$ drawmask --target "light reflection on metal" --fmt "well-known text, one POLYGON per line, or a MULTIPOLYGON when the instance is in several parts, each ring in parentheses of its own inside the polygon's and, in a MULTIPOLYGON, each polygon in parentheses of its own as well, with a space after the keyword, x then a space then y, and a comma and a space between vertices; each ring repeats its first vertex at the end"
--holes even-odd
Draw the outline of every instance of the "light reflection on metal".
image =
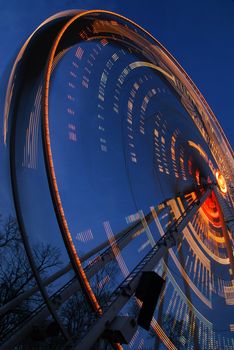
POLYGON ((227 192, 227 187, 226 182, 223 175, 219 172, 221 171, 216 171, 216 179, 219 187, 222 193, 226 194, 227 192))

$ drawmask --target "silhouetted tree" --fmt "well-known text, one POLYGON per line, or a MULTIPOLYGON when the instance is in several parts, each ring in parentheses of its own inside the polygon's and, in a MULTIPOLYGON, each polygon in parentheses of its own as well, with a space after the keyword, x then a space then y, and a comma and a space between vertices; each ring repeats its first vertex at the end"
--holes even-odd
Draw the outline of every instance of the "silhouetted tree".
MULTIPOLYGON (((24 247, 16 219, 11 216, 9 216, 2 224, 0 232, 0 307, 4 305, 36 284, 24 247)), ((7 332, 18 324, 22 318, 26 318, 37 305, 42 302, 39 293, 35 293, 30 299, 25 300, 0 318, 0 340, 2 340, 7 332)), ((39 272, 43 278, 46 277, 50 269, 53 268, 59 264, 60 250, 45 243, 41 243, 33 247, 33 253, 39 272)))
MULTIPOLYGON (((1 224, 0 235, 0 307, 36 285, 35 279, 29 263, 16 219, 10 216, 1 224)), ((79 291, 73 295, 62 305, 58 311, 62 322, 65 328, 71 336, 75 335, 78 339, 80 333, 87 325, 93 312, 81 291, 79 291)), ((48 329, 55 323, 49 318, 41 324, 37 326, 35 332, 31 332, 28 336, 16 349, 22 350, 35 349, 33 350, 56 349, 64 348, 64 339, 59 332, 52 336, 48 333, 48 329)), ((23 319, 27 319, 33 310, 43 302, 39 292, 32 295, 29 299, 23 301, 0 318, 0 341, 3 341, 7 333, 12 331, 23 319)), ((118 269, 115 262, 110 262, 94 276, 92 277, 90 282, 93 290, 101 306, 105 304, 109 299, 112 292, 115 287, 115 281, 118 269)), ((60 254, 60 250, 48 244, 38 243, 36 246, 32 247, 33 255, 39 272, 42 278, 46 278, 50 272, 60 263, 59 258, 60 254)), ((93 348, 100 350, 107 350, 112 348, 108 341, 102 340, 93 348)))
MULTIPOLYGON (((64 324, 71 335, 75 336, 77 342, 81 335, 83 335, 83 331, 87 329, 89 324, 93 317, 95 318, 93 310, 91 308, 80 291, 69 298, 67 302, 62 305, 60 314, 63 320, 63 324, 64 324)), ((98 301, 101 306, 105 305, 108 301, 113 290, 118 269, 115 262, 111 262, 98 272, 91 280, 91 286, 94 293, 98 301)), ((94 347, 93 349, 104 350, 112 349, 112 348, 108 341, 100 340, 94 347)))

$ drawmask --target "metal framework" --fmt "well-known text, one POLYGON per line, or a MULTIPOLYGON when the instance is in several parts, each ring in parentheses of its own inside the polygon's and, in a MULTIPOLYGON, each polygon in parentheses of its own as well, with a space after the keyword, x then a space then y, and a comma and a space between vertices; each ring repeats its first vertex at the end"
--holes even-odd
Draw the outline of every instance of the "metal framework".
POLYGON ((165 256, 169 248, 175 246, 180 234, 212 191, 213 185, 209 185, 201 196, 201 197, 193 201, 183 213, 176 222, 174 222, 164 235, 160 239, 151 250, 118 287, 111 296, 107 304, 102 307, 103 314, 97 318, 97 314, 90 320, 90 324, 86 326, 85 335, 81 342, 75 346, 75 350, 89 350, 108 327, 118 314, 119 312, 134 294, 139 282, 142 272, 154 270, 159 261, 165 256))
MULTIPOLYGON (((181 216, 169 229, 161 239, 156 244, 152 250, 134 270, 130 274, 127 278, 117 289, 112 295, 109 303, 102 308, 103 316, 97 320, 97 314, 94 315, 90 323, 97 322, 97 330, 92 331, 91 337, 95 341, 105 329, 102 325, 106 323, 106 317, 110 323, 121 308, 129 299, 133 295, 142 271, 152 270, 166 253, 168 249, 176 244, 179 234, 202 204, 209 195, 213 185, 210 185, 202 196, 189 205, 185 212, 181 216), (118 294, 118 308, 115 307, 116 301, 112 307, 113 298, 115 299, 118 294), (113 315, 113 307, 117 311, 113 315), (95 337, 92 336, 95 331, 95 337), (107 308, 109 313, 106 314, 107 308)), ((115 246, 121 251, 133 240, 137 233, 139 234, 146 230, 146 226, 155 219, 150 211, 146 216, 114 236, 114 240, 110 243, 109 239, 104 242, 83 256, 80 261, 84 262, 94 256, 93 261, 86 266, 85 271, 87 278, 91 278, 115 258, 114 251, 115 246), (95 257, 98 252, 99 254, 95 257)), ((24 319, 14 330, 5 335, 5 341, 2 347, 3 350, 12 348, 20 342, 50 314, 46 301, 31 313, 30 318, 24 319)), ((75 275, 66 284, 50 297, 50 301, 55 311, 58 308, 75 293, 81 290, 81 286, 75 275)), ((11 310, 20 302, 38 292, 38 287, 35 287, 19 296, 0 308, 0 315, 3 315, 11 310)), ((44 287, 61 277, 72 269, 71 264, 68 265, 43 281, 44 287)), ((161 211, 166 207, 161 203, 161 211)), ((86 332, 91 326, 87 325, 86 332)), ((69 344, 71 339, 67 339, 69 344)), ((88 332, 88 339, 90 337, 88 332)))
MULTIPOLYGON (((47 278, 42 280, 37 268, 28 239, 20 204, 19 191, 15 161, 15 150, 17 146, 15 141, 16 127, 16 121, 20 116, 20 110, 15 102, 21 99, 27 101, 27 90, 23 88, 28 85, 27 74, 20 74, 28 70, 24 67, 27 56, 37 57, 38 53, 37 44, 44 48, 40 52, 40 66, 36 66, 39 72, 45 69, 50 52, 56 53, 56 47, 59 43, 59 38, 55 43, 51 52, 51 45, 41 45, 44 39, 42 31, 36 31, 28 40, 23 47, 17 59, 11 75, 7 92, 4 127, 4 139, 6 139, 8 119, 14 115, 11 134, 11 177, 17 217, 25 247, 37 285, 29 290, 23 293, 0 308, 0 316, 10 313, 17 305, 40 291, 44 301, 29 317, 22 319, 14 329, 4 334, 5 338, 1 348, 6 350, 12 348, 22 341, 31 331, 51 314, 68 344, 73 342, 57 313, 58 308, 75 293, 83 289, 80 270, 73 261, 73 255, 70 251, 71 263, 47 278), (68 273, 72 270, 75 276, 52 295, 48 295, 46 287, 68 273), (30 40, 34 41, 33 45, 28 45, 30 40), (19 78, 15 79, 16 71, 19 78)), ((107 304, 102 306, 92 317, 84 332, 84 337, 78 345, 74 339, 73 345, 77 349, 89 349, 103 333, 108 326, 113 322, 118 313, 134 294, 142 272, 153 270, 163 256, 167 253, 168 249, 175 245, 181 232, 213 189, 220 205, 221 219, 223 223, 225 244, 234 278, 234 258, 229 239, 229 230, 234 232, 234 223, 233 208, 229 207, 219 192, 218 188, 212 184, 208 186, 200 198, 194 201, 174 224, 169 228, 165 234, 115 291, 107 304)), ((81 264, 90 258, 95 257, 89 265, 84 269, 85 276, 89 279, 102 269, 115 258, 113 249, 116 245, 121 252, 134 238, 136 232, 141 233, 147 229, 147 225, 154 220, 152 213, 149 213, 139 221, 115 235, 113 243, 107 240, 80 258, 81 264)), ((46 33, 52 43, 58 33, 64 34, 60 31, 63 27, 63 32, 68 28, 70 24, 87 15, 101 12, 114 15, 106 11, 89 11, 85 12, 69 11, 56 16, 45 22, 47 26, 46 33)), ((181 71, 185 86, 191 84, 191 96, 196 101, 198 106, 202 105, 207 109, 206 114, 210 116, 226 143, 220 154, 224 155, 226 150, 232 151, 215 117, 201 94, 192 81, 178 63, 161 44, 155 41, 171 61, 175 68, 181 71)), ((55 199, 55 191, 52 174, 49 175, 52 195, 59 222, 63 216, 58 205, 59 201, 55 199)), ((46 95, 44 109, 45 114, 44 133, 48 137, 48 132, 45 127, 46 123, 48 103, 46 101, 49 95, 49 88, 50 70, 48 70, 46 81, 46 95)), ((209 137, 207 142, 212 151, 212 127, 206 125, 209 137)), ((45 159, 47 159, 48 174, 54 167, 48 162, 52 159, 48 150, 45 159)), ((35 79, 32 84, 36 88, 40 83, 37 76, 33 77, 28 74, 31 85, 31 79, 35 79)), ((53 55, 50 55, 49 66, 51 70, 54 62, 53 55)), ((118 19, 123 19, 129 23, 134 23, 121 16, 115 15, 118 19)), ((71 250, 70 241, 66 242, 67 250, 71 250)), ((64 224, 60 222, 61 231, 65 231, 64 224)), ((48 138, 44 145, 48 148, 48 138)), ((226 171, 228 174, 229 166, 226 171)), ((154 41, 154 38, 148 34, 154 41)))
MULTIPOLYGON (((82 256, 81 262, 84 262, 98 253, 100 254, 94 259, 92 263, 87 265, 85 269, 86 276, 90 278, 93 276, 115 258, 113 249, 116 245, 120 251, 123 249, 134 239, 136 232, 140 234, 142 232, 147 228, 145 226, 154 220, 151 212, 143 218, 115 235, 113 242, 107 240, 99 245, 89 252, 82 256)), ((30 317, 31 318, 24 319, 16 328, 5 335, 5 341, 1 349, 7 349, 12 348, 25 338, 28 333, 42 321, 51 314, 45 301, 44 303, 34 310, 30 317)), ((59 308, 65 301, 75 293, 82 290, 80 284, 76 276, 74 276, 54 294, 49 298, 55 310, 59 308)), ((15 307, 20 303, 34 294, 39 291, 38 285, 27 291, 0 308, 0 315, 4 315, 15 307)), ((50 284, 73 269, 70 263, 51 276, 42 281, 44 287, 50 284)))

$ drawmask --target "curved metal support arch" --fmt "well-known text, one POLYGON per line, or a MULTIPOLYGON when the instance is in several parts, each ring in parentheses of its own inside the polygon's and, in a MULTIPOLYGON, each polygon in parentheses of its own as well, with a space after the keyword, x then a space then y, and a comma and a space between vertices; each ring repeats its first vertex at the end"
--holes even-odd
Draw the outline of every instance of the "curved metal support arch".
MULTIPOLYGON (((102 14, 112 16, 113 20, 115 18, 123 20, 139 29, 150 37, 157 45, 161 51, 161 52, 170 62, 170 69, 177 79, 181 79, 196 102, 202 109, 205 115, 208 113, 215 123, 215 119, 210 110, 207 110, 207 106, 204 102, 201 94, 195 86, 195 85, 175 59, 153 36, 138 25, 132 21, 120 15, 109 11, 93 10, 83 12, 75 16, 67 23, 64 26, 58 35, 52 47, 47 68, 44 89, 44 102, 43 106, 44 110, 43 121, 44 145, 44 149, 51 194, 52 196, 57 217, 63 237, 65 243, 71 259, 74 269, 80 278, 81 284, 92 306, 97 312, 102 313, 102 311, 94 294, 84 271, 79 257, 77 254, 68 225, 62 203, 56 178, 56 175, 53 162, 53 157, 50 140, 49 117, 49 102, 50 80, 53 69, 53 65, 56 55, 60 53, 61 46, 66 48, 66 45, 62 42, 65 36, 75 23, 86 16, 102 14)), ((176 78, 173 82, 176 87, 176 78)))
MULTIPOLYGON (((20 97, 24 92, 20 91, 22 80, 17 78, 15 87, 15 74, 25 68, 25 61, 21 58, 24 58, 36 48, 35 42, 42 40, 40 37, 46 34, 47 46, 43 55, 42 61, 36 71, 42 73, 46 69, 43 106, 43 137, 44 155, 49 185, 54 208, 63 238, 70 257, 72 266, 81 284, 83 290, 94 310, 102 312, 95 295, 92 290, 82 265, 81 260, 77 254, 67 223, 60 196, 53 164, 53 157, 50 145, 49 122, 49 113, 48 109, 49 103, 50 78, 54 67, 54 60, 59 51, 59 45, 64 36, 74 23, 87 15, 98 14, 110 15, 133 25, 141 30, 148 35, 157 44, 163 55, 167 56, 170 61, 171 71, 177 75, 184 81, 195 101, 201 105, 205 114, 210 114, 215 123, 215 118, 204 102, 200 93, 191 80, 167 50, 155 39, 138 25, 124 17, 108 11, 93 10, 80 12, 76 11, 69 11, 60 16, 56 16, 45 22, 27 41, 20 52, 12 72, 7 93, 7 100, 5 114, 5 125, 4 136, 6 141, 8 117, 11 115, 14 120, 12 125, 11 136, 10 161, 13 193, 17 216, 24 243, 25 249, 27 254, 39 288, 48 308, 61 330, 65 337, 67 337, 66 333, 49 298, 38 271, 27 236, 20 204, 15 162, 15 131, 18 105, 20 97), (48 39, 49 37, 54 42, 52 47, 48 39)), ((36 84, 38 77, 33 77, 36 84)), ((22 83, 27 85, 27 79, 22 83)), ((174 83, 176 86, 176 79, 174 83)))
MULTIPOLYGON (((12 189, 17 219, 23 242, 28 259, 40 292, 45 301, 50 312, 55 321, 58 325, 64 337, 68 340, 69 336, 63 326, 49 297, 39 273, 36 264, 29 242, 20 205, 17 179, 16 178, 15 153, 15 143, 16 123, 20 98, 23 93, 21 83, 27 84, 26 74, 22 74, 21 79, 18 76, 19 71, 23 71, 28 68, 23 58, 27 57, 30 55, 37 55, 37 49, 43 42, 43 37, 45 34, 43 24, 28 39, 18 55, 12 70, 6 96, 6 100, 5 119, 4 124, 5 128, 4 133, 5 131, 4 137, 6 142, 8 118, 12 118, 12 126, 10 132, 10 165, 12 189), (14 80, 17 74, 17 82, 14 80)), ((74 13, 74 11, 69 11, 52 17, 43 23, 47 28, 46 32, 47 38, 54 39, 62 26, 74 13)), ((44 50, 42 57, 41 58, 41 67, 36 67, 39 69, 44 69, 46 63, 46 59, 49 53, 50 46, 44 47, 44 50)), ((34 78, 36 83, 37 76, 34 78)))

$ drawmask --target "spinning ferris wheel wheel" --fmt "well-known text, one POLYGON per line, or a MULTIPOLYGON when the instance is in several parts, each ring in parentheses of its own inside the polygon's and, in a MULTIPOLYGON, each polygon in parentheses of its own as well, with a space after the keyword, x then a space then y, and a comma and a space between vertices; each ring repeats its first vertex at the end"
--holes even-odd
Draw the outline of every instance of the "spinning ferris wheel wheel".
POLYGON ((104 349, 108 347, 130 349, 234 349, 234 328, 233 311, 234 299, 233 182, 234 168, 232 150, 216 118, 200 92, 180 65, 160 43, 139 26, 128 19, 111 12, 95 10, 91 11, 68 11, 49 18, 34 32, 21 49, 13 67, 6 94, 4 122, 4 183, 9 196, 6 206, 17 219, 17 242, 11 250, 5 245, 6 260, 22 268, 21 279, 17 277, 11 297, 6 298, 0 309, 2 320, 2 349, 17 348, 44 348, 104 349), (18 262, 25 258, 25 271, 18 262), (31 276, 26 280, 22 279, 29 270, 31 276))

